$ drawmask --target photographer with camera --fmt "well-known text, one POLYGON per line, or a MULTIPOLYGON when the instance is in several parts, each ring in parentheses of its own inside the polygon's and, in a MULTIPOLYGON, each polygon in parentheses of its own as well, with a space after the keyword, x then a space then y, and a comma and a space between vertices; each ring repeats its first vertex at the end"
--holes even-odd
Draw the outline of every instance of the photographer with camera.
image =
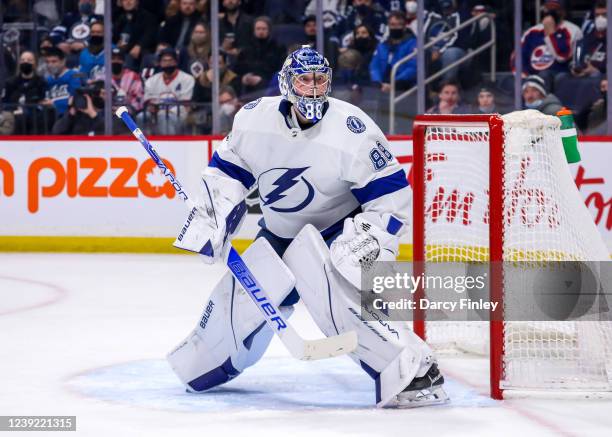
POLYGON ((103 88, 103 82, 97 82, 87 87, 78 88, 75 92, 74 96, 69 99, 69 109, 53 126, 52 133, 55 135, 84 135, 91 136, 104 134, 104 118, 103 111, 104 107, 103 88))

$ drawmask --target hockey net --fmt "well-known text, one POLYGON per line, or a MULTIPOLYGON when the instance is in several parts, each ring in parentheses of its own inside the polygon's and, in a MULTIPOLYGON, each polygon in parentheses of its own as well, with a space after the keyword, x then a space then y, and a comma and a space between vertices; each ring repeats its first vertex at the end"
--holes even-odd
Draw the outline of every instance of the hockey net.
MULTIPOLYGON (((413 182, 414 194, 414 259, 425 263, 447 261, 466 263, 477 261, 609 261, 609 254, 574 183, 565 159, 557 118, 544 115, 536 111, 520 111, 503 116, 419 116, 415 121, 413 182)), ((415 330, 440 352, 458 351, 491 356, 491 392, 493 397, 501 398, 503 389, 562 389, 604 391, 612 391, 612 329, 610 322, 588 321, 557 322, 523 321, 480 322, 460 322, 428 321, 426 312, 415 320, 415 330)), ((507 278, 499 274, 500 299, 508 299, 507 278)), ((517 284, 515 271, 513 285, 517 284)))

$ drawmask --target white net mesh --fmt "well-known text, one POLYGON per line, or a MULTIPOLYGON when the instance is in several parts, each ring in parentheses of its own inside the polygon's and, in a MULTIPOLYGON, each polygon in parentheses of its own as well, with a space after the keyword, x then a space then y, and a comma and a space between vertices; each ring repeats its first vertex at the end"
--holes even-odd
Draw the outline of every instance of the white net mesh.
MULTIPOLYGON (((609 259, 609 254, 574 184, 565 159, 559 132, 559 120, 534 111, 521 111, 504 116, 504 226, 503 239, 504 261, 601 261, 609 259)), ((425 248, 427 261, 484 261, 489 259, 489 127, 470 126, 459 118, 457 125, 431 126, 425 130, 425 248)), ((504 326, 504 375, 501 388, 555 388, 612 390, 612 328, 609 322, 506 322, 504 326)), ((439 351, 459 351, 483 354, 488 353, 488 322, 426 322, 427 341, 439 351)), ((504 296, 507 301, 512 290, 525 285, 519 273, 505 276, 504 296)))

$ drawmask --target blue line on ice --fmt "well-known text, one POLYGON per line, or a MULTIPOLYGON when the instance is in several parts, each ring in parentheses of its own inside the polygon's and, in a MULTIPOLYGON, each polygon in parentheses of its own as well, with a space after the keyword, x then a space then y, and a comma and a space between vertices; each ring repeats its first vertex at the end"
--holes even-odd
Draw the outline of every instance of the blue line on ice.
MULTIPOLYGON (((188 394, 165 360, 145 360, 122 363, 89 371, 74 377, 68 383, 71 389, 88 397, 142 407, 187 412, 219 412, 240 410, 245 411, 280 410, 285 411, 311 409, 365 409, 374 408, 374 383, 362 370, 349 359, 345 357, 313 362, 304 362, 286 357, 265 358, 235 379, 224 385, 205 393, 197 394, 188 394)), ((496 403, 487 397, 476 393, 472 388, 449 379, 444 386, 451 397, 450 407, 493 407, 496 403)))

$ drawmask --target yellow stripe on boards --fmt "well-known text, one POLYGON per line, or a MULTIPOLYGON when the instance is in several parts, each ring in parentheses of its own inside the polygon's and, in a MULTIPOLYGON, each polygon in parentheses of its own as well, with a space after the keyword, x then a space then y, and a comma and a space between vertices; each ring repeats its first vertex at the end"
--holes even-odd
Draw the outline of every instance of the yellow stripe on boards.
MULTIPOLYGON (((193 254, 190 252, 178 249, 172 246, 175 238, 133 237, 104 237, 82 236, 0 236, 0 252, 78 252, 89 253, 148 253, 171 254, 193 254)), ((233 245, 241 254, 251 244, 253 240, 243 239, 233 240, 233 245)))

